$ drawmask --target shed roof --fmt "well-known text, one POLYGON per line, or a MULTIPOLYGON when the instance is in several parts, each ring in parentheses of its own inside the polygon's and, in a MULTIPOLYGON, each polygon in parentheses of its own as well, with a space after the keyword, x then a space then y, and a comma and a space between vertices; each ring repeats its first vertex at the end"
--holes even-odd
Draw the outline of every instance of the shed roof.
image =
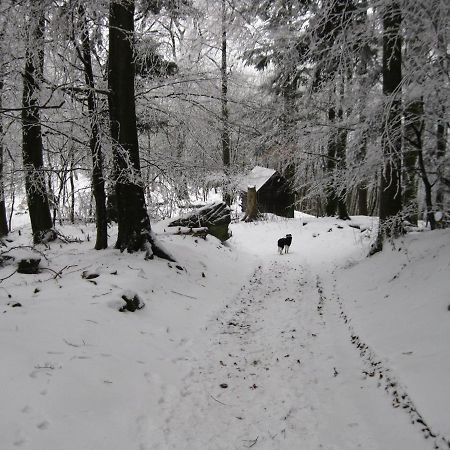
POLYGON ((246 191, 249 186, 255 186, 257 192, 276 172, 276 170, 263 167, 259 166, 255 166, 250 172, 239 184, 240 189, 246 191))

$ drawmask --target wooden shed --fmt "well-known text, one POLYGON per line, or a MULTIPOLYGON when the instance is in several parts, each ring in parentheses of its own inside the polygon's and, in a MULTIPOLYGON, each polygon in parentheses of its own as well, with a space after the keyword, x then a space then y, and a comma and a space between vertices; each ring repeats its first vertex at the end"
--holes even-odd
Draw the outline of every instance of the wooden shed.
POLYGON ((294 216, 294 195, 287 181, 280 173, 275 170, 259 166, 255 166, 249 174, 238 184, 241 192, 242 208, 245 213, 247 192, 248 186, 255 186, 257 194, 257 202, 258 212, 263 213, 272 213, 279 216, 293 218, 294 216))

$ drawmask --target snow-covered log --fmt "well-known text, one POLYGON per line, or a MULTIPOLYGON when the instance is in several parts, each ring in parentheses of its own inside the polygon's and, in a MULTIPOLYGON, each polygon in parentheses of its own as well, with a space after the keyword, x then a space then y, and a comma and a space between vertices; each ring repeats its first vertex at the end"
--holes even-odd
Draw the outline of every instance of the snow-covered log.
POLYGON ((169 224, 169 227, 205 228, 207 228, 209 233, 222 241, 226 240, 230 237, 230 233, 228 229, 231 219, 230 208, 223 202, 217 202, 195 210, 181 218, 176 219, 169 224))

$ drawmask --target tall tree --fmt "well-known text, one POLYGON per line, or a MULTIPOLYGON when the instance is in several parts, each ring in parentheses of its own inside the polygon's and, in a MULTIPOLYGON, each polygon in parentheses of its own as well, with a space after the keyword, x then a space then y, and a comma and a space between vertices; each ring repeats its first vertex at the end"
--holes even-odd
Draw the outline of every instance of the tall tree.
MULTIPOLYGON (((5 200, 4 183, 4 172, 3 155, 4 151, 3 142, 4 135, 3 130, 2 116, 0 114, 0 237, 4 236, 8 234, 8 224, 7 220, 5 200)), ((2 108, 3 82, 3 77, 1 71, 0 73, 0 109, 2 108)), ((0 50, 0 70, 2 70, 1 57, 1 47, 0 50)), ((0 44, 1 46, 2 37, 0 34, 0 44)))
MULTIPOLYGON (((7 218, 5 201, 4 180, 4 142, 3 119, 1 114, 0 117, 0 237, 4 236, 8 234, 8 225, 7 218)), ((2 29, 0 32, 0 111, 2 108, 2 101, 4 84, 3 77, 4 66, 3 55, 3 44, 4 34, 2 29)))
POLYGON ((84 70, 85 82, 88 88, 87 96, 87 100, 91 131, 90 138, 90 147, 93 167, 92 174, 92 181, 93 191, 96 207, 96 227, 97 231, 95 247, 98 250, 107 248, 107 215, 106 204, 105 183, 103 171, 103 158, 98 120, 97 101, 95 91, 95 82, 92 64, 91 49, 91 44, 87 19, 84 6, 81 3, 78 8, 79 17, 81 25, 81 49, 77 46, 78 55, 83 64, 84 70))
POLYGON ((44 55, 45 11, 43 5, 31 3, 31 9, 27 27, 27 36, 25 62, 23 78, 22 114, 22 134, 23 138, 22 147, 23 162, 28 206, 32 229, 34 243, 47 242, 56 238, 56 234, 52 227, 52 223, 46 187, 46 178, 43 163, 43 147, 40 118, 39 91, 43 77, 44 55))
POLYGON ((108 67, 109 105, 111 132, 113 143, 113 151, 118 219, 118 237, 115 247, 130 252, 145 250, 148 256, 153 254, 168 259, 172 259, 166 252, 156 245, 151 229, 150 221, 147 211, 141 174, 136 119, 135 96, 134 82, 135 71, 133 45, 134 39, 134 20, 135 4, 134 0, 111 0, 109 18, 109 58, 108 67))
POLYGON ((347 132, 341 125, 344 118, 344 113, 342 104, 345 79, 345 74, 349 72, 349 59, 347 55, 343 56, 338 53, 335 48, 337 37, 345 32, 351 22, 355 8, 352 0, 335 0, 323 2, 319 16, 323 14, 323 25, 318 27, 319 46, 322 50, 321 60, 318 65, 316 86, 331 81, 330 105, 328 111, 328 117, 330 128, 327 146, 327 170, 330 180, 327 190, 326 215, 333 216, 337 210, 339 218, 345 220, 349 219, 346 204, 346 188, 341 188, 339 193, 336 184, 336 178, 340 176, 345 168, 347 132))
POLYGON ((382 73, 383 93, 385 101, 382 142, 383 158, 383 165, 380 178, 379 199, 379 230, 377 240, 372 249, 372 253, 382 249, 384 235, 395 237, 402 233, 402 226, 400 214, 402 209, 401 180, 401 161, 402 139, 401 133, 402 125, 401 99, 402 91, 401 87, 402 81, 402 37, 401 33, 402 15, 398 1, 386 2, 383 14, 383 62, 382 73))
MULTIPOLYGON (((221 135, 222 157, 225 174, 228 177, 230 173, 230 140, 229 121, 228 98, 228 76, 227 53, 227 9, 226 0, 221 0, 221 79, 221 112, 222 126, 221 135)), ((225 192, 224 199, 227 205, 231 205, 231 195, 225 192)))

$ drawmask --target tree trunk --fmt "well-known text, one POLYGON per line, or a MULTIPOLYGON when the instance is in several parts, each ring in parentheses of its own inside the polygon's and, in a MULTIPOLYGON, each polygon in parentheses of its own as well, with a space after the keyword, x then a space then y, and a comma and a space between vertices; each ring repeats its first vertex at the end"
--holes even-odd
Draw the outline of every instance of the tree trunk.
POLYGON ((70 189, 71 187, 70 198, 70 220, 71 224, 75 224, 75 193, 74 172, 74 156, 72 153, 71 157, 69 175, 70 189))
POLYGON ((418 151, 418 158, 420 171, 425 190, 425 198, 427 210, 427 221, 430 225, 430 229, 433 230, 436 228, 436 224, 433 207, 432 196, 432 186, 428 178, 423 157, 423 152, 422 147, 418 151))
MULTIPOLYGON (((346 163, 346 144, 347 134, 345 130, 339 129, 334 129, 336 116, 334 106, 328 110, 328 117, 330 124, 330 135, 328 139, 327 150, 327 158, 326 169, 329 179, 326 191, 326 216, 332 217, 337 213, 339 219, 345 220, 349 220, 346 203, 346 189, 342 189, 338 195, 336 185, 338 176, 337 169, 342 173, 345 171, 346 163)), ((340 108, 338 116, 342 121, 343 112, 340 108)))
POLYGON ((325 208, 326 216, 330 217, 335 215, 337 208, 337 198, 334 184, 335 182, 334 177, 336 165, 336 146, 335 131, 333 127, 336 115, 334 106, 328 109, 328 118, 330 125, 330 135, 328 138, 327 148, 326 171, 329 178, 326 190, 326 204, 325 208))
POLYGON ((108 245, 107 238, 107 218, 106 201, 105 184, 103 172, 103 157, 99 131, 97 109, 97 103, 95 93, 95 84, 92 66, 89 32, 84 7, 80 3, 79 11, 82 29, 81 28, 82 51, 81 57, 84 68, 85 82, 88 87, 88 97, 87 97, 91 131, 90 144, 93 168, 92 175, 93 194, 96 206, 96 237, 95 250, 106 249, 108 245))
MULTIPOLYGON (((224 170, 228 185, 228 180, 230 173, 230 140, 229 121, 228 98, 228 84, 227 61, 227 36, 226 13, 226 0, 222 0, 222 17, 221 21, 222 25, 221 54, 221 103, 222 125, 221 137, 222 151, 222 155, 224 170)), ((231 205, 232 198, 229 192, 227 192, 228 188, 227 186, 224 195, 224 200, 227 205, 231 205)))
POLYGON ((436 153, 438 169, 438 175, 436 197, 436 205, 442 212, 444 209, 444 184, 441 179, 445 176, 445 168, 443 163, 445 160, 445 156, 447 148, 447 125, 445 121, 445 108, 443 105, 441 109, 442 115, 437 122, 436 153))
POLYGON ((136 120, 135 105, 134 78, 135 73, 133 49, 134 28, 134 0, 110 0, 108 85, 110 91, 109 102, 111 133, 113 144, 113 152, 118 219, 118 237, 115 247, 121 250, 132 252, 145 249, 150 257, 154 254, 163 258, 173 260, 170 256, 155 244, 152 234, 150 222, 146 208, 143 184, 141 175, 136 120))
POLYGON ((416 173, 417 169, 417 163, 418 151, 417 146, 412 143, 416 138, 416 130, 422 129, 423 123, 423 100, 412 101, 406 108, 405 115, 405 142, 403 152, 403 203, 407 209, 406 219, 413 225, 417 225, 418 219, 418 214, 417 193, 418 189, 416 173))
MULTIPOLYGON (((342 92, 345 81, 343 75, 339 83, 339 77, 338 70, 339 62, 333 52, 326 58, 322 76, 324 80, 332 80, 334 86, 331 97, 331 105, 328 110, 328 118, 330 126, 330 133, 327 145, 327 174, 330 178, 326 191, 326 216, 334 216, 338 212, 338 217, 344 220, 349 219, 346 204, 346 189, 338 189, 337 182, 340 175, 336 170, 343 172, 346 166, 346 146, 347 132, 341 128, 335 128, 336 116, 335 102, 336 94, 336 85, 340 84, 342 92)), ((324 7, 329 8, 321 33, 325 49, 332 49, 336 37, 347 25, 355 11, 355 7, 352 0, 335 0, 328 5, 326 1, 324 7)), ((342 106, 338 107, 337 117, 341 123, 344 116, 342 106)), ((340 92, 340 98, 344 94, 340 92)))
POLYGON ((426 169, 423 154, 423 141, 424 121, 422 116, 423 112, 423 104, 418 110, 420 115, 416 117, 410 122, 411 133, 406 136, 408 143, 415 148, 415 152, 417 156, 419 169, 422 181, 424 185, 425 193, 425 198, 427 210, 427 221, 430 225, 431 230, 436 229, 436 224, 432 199, 432 185, 429 179, 426 169))
POLYGON ((395 237, 403 231, 400 215, 402 209, 401 182, 401 150, 402 146, 401 131, 402 124, 401 107, 401 92, 402 72, 401 68, 402 58, 401 49, 402 45, 401 30, 402 17, 399 3, 393 0, 392 2, 387 2, 383 14, 383 66, 382 70, 383 80, 383 92, 386 104, 385 108, 384 127, 382 139, 383 159, 383 165, 380 178, 379 201, 379 230, 377 240, 371 252, 374 253, 382 249, 384 235, 395 237))
POLYGON ((29 212, 33 236, 33 240, 36 244, 56 239, 56 234, 52 227, 52 223, 45 181, 45 173, 43 169, 43 146, 40 121, 39 95, 39 86, 43 76, 44 52, 44 34, 45 20, 43 6, 37 6, 35 12, 38 16, 30 19, 28 26, 28 37, 25 60, 25 69, 23 78, 22 119, 22 126, 23 140, 22 145, 23 165, 25 172, 25 182, 29 212))
MULTIPOLYGON (((336 146, 336 156, 337 160, 338 176, 343 177, 346 169, 346 153, 347 135, 347 131, 342 128, 337 129, 336 146)), ((347 193, 347 189, 345 185, 340 191, 337 197, 337 202, 338 218, 342 220, 350 220, 347 209, 346 201, 347 193)), ((342 123, 343 117, 343 112, 342 107, 339 107, 338 114, 338 118, 342 123)))
MULTIPOLYGON (((369 212, 368 203, 368 195, 367 180, 362 180, 358 181, 357 188, 357 193, 358 205, 357 209, 359 215, 367 216, 369 212)), ((367 137, 364 135, 360 144, 359 152, 357 152, 356 159, 358 163, 362 164, 366 158, 367 148, 367 137)), ((360 121, 363 122, 363 120, 360 121)))
POLYGON ((357 192, 358 198, 358 214, 361 215, 367 216, 368 214, 368 191, 366 185, 361 182, 360 182, 358 186, 357 192))
MULTIPOLYGON (((4 138, 2 117, 0 114, 0 237, 8 235, 8 224, 6 210, 5 200, 4 179, 4 153, 3 138, 4 138)), ((0 33, 0 68, 4 67, 3 66, 3 50, 1 47, 3 43, 3 33, 0 33)), ((3 85, 4 85, 3 78, 2 74, 0 72, 0 110, 2 107, 3 85)))
MULTIPOLYGON (((359 48, 359 65, 356 69, 357 76, 357 80, 359 80, 359 91, 364 94, 365 89, 370 83, 368 73, 368 64, 370 60, 370 47, 368 41, 359 48)), ((368 199, 368 184, 367 180, 363 179, 357 183, 358 214, 366 216, 369 214, 368 199)), ((356 155, 356 162, 362 165, 365 162, 367 155, 368 130, 364 130, 361 139, 360 145, 356 155)), ((363 30, 367 27, 368 17, 368 5, 366 0, 363 0, 360 4, 359 11, 360 11, 356 18, 359 22, 363 30)), ((364 110, 367 104, 367 100, 365 96, 361 96, 361 101, 359 105, 360 124, 366 123, 367 119, 364 110)))

